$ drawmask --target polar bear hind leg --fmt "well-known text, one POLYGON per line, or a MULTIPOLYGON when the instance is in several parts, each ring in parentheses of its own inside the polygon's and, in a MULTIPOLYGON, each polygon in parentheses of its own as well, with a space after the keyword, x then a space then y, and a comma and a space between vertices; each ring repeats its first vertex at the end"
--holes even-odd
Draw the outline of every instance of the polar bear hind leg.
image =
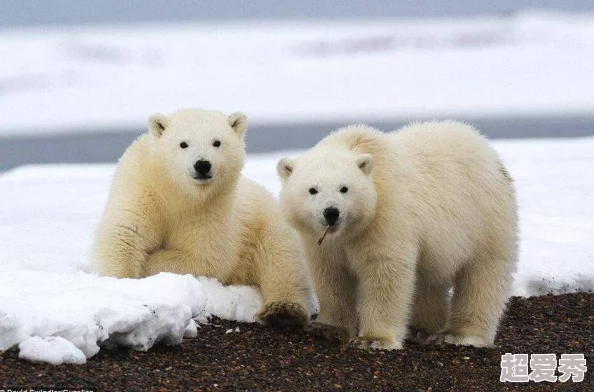
POLYGON ((477 253, 474 260, 461 268, 456 275, 452 300, 451 318, 448 327, 443 333, 434 335, 428 338, 428 342, 438 343, 442 342, 460 345, 472 345, 478 347, 487 347, 493 345, 499 321, 504 311, 513 279, 512 274, 514 269, 516 254, 516 246, 513 240, 506 241, 502 238, 498 238, 493 241, 487 241, 477 253))

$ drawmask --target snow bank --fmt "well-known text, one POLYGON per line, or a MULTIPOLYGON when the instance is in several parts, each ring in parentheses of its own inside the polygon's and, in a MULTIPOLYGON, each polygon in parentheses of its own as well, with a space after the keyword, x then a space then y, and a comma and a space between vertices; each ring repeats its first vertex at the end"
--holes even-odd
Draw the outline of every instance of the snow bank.
POLYGON ((308 123, 313 118, 315 122, 384 121, 445 116, 553 116, 590 115, 594 112, 594 80, 591 69, 594 58, 594 15, 535 12, 521 12, 505 16, 467 19, 385 20, 331 22, 311 21, 273 23, 156 25, 52 28, 0 31, 0 52, 7 61, 0 62, 0 137, 39 133, 144 130, 147 113, 166 112, 189 106, 217 108, 226 112, 241 110, 249 114, 251 123, 308 123))
MULTIPOLYGON (((262 301, 255 289, 247 287, 223 287, 214 279, 165 274, 138 280, 120 280, 98 277, 85 271, 92 233, 100 217, 113 171, 113 165, 50 165, 21 167, 0 176, 0 240, 0 351, 19 346, 23 358, 59 363, 66 362, 77 363, 97 353, 100 347, 121 345, 145 351, 158 341, 173 344, 179 343, 184 335, 195 336, 199 331, 193 319, 202 320, 210 314, 229 319, 251 322, 262 301)), ((513 294, 526 296, 594 289, 594 175, 594 138, 583 139, 503 141, 494 142, 516 183, 520 208, 521 254, 513 294)), ((298 153, 294 151, 263 156, 249 155, 244 173, 277 194, 281 187, 275 172, 276 161, 282 156, 298 153)))
POLYGON ((214 279, 199 278, 165 273, 139 280, 107 278, 81 272, 73 273, 56 273, 41 271, 22 270, 3 273, 0 277, 0 350, 5 350, 18 345, 21 358, 52 363, 83 363, 98 352, 101 347, 123 346, 144 351, 149 349, 156 343, 179 344, 186 333, 196 336, 197 330, 192 317, 205 321, 211 315, 243 321, 253 321, 254 314, 261 304, 261 297, 255 289, 247 287, 225 288, 214 279))

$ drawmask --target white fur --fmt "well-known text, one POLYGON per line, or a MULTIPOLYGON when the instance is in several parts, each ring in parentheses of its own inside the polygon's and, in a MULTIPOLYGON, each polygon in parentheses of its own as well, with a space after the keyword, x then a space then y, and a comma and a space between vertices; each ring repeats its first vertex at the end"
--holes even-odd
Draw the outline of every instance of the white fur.
POLYGON ((261 289, 264 298, 263 319, 271 312, 270 307, 282 312, 288 308, 303 312, 299 315, 304 323, 309 317, 309 285, 305 263, 297 234, 285 222, 273 197, 259 185, 241 177, 245 154, 243 137, 247 127, 247 118, 241 113, 235 113, 227 117, 218 111, 182 110, 168 116, 156 114, 149 118, 149 131, 133 143, 123 155, 116 170, 104 214, 96 232, 91 263, 93 269, 103 275, 124 278, 139 278, 163 272, 211 276, 226 284, 254 285, 261 289), (210 178, 199 178, 194 165, 199 159, 211 162, 210 178), (181 148, 180 143, 186 143, 187 147, 181 148))
POLYGON ((511 178, 486 140, 469 125, 450 121, 413 124, 391 133, 384 133, 362 125, 348 126, 331 134, 297 159, 282 159, 277 166, 282 183, 281 207, 287 218, 299 232, 305 245, 321 309, 317 322, 345 329, 350 337, 358 335, 355 346, 392 349, 401 347, 409 326, 431 335, 439 334, 444 341, 461 344, 491 345, 507 298, 517 257, 517 218, 515 194, 511 178), (340 209, 339 225, 331 227, 321 246, 317 243, 326 225, 322 210, 331 206, 340 209), (453 285, 454 294, 450 301, 448 293, 453 285), (311 195, 308 190, 313 187, 318 194, 311 195), (348 192, 339 191, 346 185, 348 192))

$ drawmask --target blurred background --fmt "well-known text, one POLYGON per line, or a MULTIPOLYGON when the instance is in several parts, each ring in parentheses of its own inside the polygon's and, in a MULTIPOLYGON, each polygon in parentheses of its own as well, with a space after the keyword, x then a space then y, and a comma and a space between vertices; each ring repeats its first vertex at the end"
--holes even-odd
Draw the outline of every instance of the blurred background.
POLYGON ((492 138, 572 137, 594 135, 594 2, 573 0, 427 1, 350 0, 252 1, 231 0, 155 1, 0 0, 0 172, 20 165, 40 163, 115 162, 130 142, 146 129, 147 116, 155 112, 167 113, 186 107, 214 108, 228 113, 241 110, 249 115, 248 152, 260 152, 309 147, 333 129, 351 122, 368 123, 389 131, 408 121, 450 118, 470 121, 492 138))

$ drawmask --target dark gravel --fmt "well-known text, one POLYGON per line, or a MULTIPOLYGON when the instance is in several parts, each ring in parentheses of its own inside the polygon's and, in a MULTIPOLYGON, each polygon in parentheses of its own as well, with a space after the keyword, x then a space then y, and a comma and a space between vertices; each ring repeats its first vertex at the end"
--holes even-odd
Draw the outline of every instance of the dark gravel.
POLYGON ((246 324, 217 320, 203 326, 197 338, 187 339, 181 345, 173 347, 158 346, 146 353, 126 350, 103 350, 84 365, 62 365, 32 364, 18 359, 16 351, 3 353, 0 359, 0 389, 42 387, 95 388, 100 391, 133 390, 280 390, 317 391, 321 390, 452 391, 492 391, 520 389, 526 391, 594 391, 594 294, 581 293, 527 298, 512 297, 507 315, 502 322, 495 348, 489 349, 449 346, 421 346, 411 343, 403 350, 392 352, 365 352, 350 348, 341 348, 305 334, 297 328, 280 330, 255 324, 246 324), (507 353, 556 353, 558 358, 562 353, 584 353, 589 369, 582 383, 538 383, 516 384, 499 382, 501 355, 507 353), (226 329, 239 327, 240 331, 226 334, 226 329))

